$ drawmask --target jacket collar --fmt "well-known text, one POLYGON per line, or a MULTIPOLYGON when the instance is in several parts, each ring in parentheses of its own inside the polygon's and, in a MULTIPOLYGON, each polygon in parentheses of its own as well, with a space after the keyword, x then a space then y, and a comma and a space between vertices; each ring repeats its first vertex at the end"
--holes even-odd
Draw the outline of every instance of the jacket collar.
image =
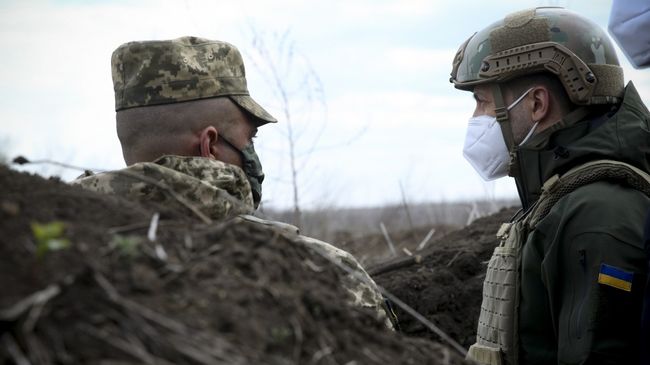
POLYGON ((515 149, 510 172, 515 179, 519 195, 524 209, 535 203, 541 194, 541 188, 546 180, 556 174, 561 174, 576 166, 593 160, 606 158, 626 162, 636 166, 645 171, 649 171, 647 149, 650 144, 650 134, 646 123, 649 114, 631 82, 626 88, 624 99, 620 105, 613 107, 581 107, 566 115, 562 120, 536 135, 524 145, 515 149))

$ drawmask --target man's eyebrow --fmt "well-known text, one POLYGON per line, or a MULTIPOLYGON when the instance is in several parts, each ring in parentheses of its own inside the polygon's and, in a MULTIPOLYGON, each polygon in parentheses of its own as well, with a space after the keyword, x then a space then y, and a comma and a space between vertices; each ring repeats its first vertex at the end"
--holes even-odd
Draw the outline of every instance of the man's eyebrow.
POLYGON ((258 132, 258 128, 254 128, 251 132, 250 137, 252 138, 256 137, 258 132))

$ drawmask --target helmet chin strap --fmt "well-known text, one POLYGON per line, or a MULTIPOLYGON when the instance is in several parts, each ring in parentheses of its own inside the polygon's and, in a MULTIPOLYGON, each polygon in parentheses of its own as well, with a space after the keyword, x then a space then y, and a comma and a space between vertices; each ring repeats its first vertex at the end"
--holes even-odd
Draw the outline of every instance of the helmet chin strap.
POLYGON ((501 88, 498 83, 492 83, 492 92, 494 100, 496 117, 501 129, 506 145, 510 154, 510 162, 508 175, 515 178, 518 173, 518 170, 516 156, 517 145, 515 144, 511 126, 511 122, 508 116, 507 106, 505 105, 501 88))
POLYGON ((499 123, 507 146, 509 151, 512 152, 515 146, 514 139, 511 126, 511 122, 508 117, 508 112, 507 107, 504 102, 503 95, 499 84, 495 83, 492 86, 492 91, 494 99, 496 118, 499 123))

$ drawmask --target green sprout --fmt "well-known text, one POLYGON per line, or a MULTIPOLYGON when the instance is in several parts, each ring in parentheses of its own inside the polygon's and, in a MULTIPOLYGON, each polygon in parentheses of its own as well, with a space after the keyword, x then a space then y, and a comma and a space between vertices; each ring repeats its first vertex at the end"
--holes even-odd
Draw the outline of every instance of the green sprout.
POLYGON ((281 326, 277 327, 272 327, 270 330, 270 336, 273 343, 279 344, 283 343, 289 339, 293 334, 292 330, 289 328, 285 326, 281 326))
POLYGON ((31 229, 37 244, 36 256, 39 258, 43 257, 48 252, 61 250, 70 247, 70 241, 64 237, 65 226, 64 222, 56 221, 41 224, 34 222, 31 223, 31 229))
POLYGON ((115 235, 110 243, 111 247, 117 248, 120 253, 126 256, 133 256, 137 255, 138 251, 138 247, 142 240, 137 236, 129 236, 115 235))

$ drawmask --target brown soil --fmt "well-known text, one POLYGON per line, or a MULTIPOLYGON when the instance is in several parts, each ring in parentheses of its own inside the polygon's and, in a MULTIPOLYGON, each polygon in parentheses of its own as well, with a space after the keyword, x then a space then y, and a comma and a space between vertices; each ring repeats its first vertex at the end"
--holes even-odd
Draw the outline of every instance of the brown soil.
MULTIPOLYGON (((372 313, 346 304, 349 294, 339 286, 340 269, 303 246, 294 244, 290 236, 256 224, 227 222, 208 226, 197 223, 183 213, 85 191, 56 181, 16 172, 0 166, 0 286, 0 363, 65 364, 249 364, 460 364, 464 362, 449 348, 425 339, 410 338, 387 330, 372 313), (65 223, 64 237, 72 243, 69 248, 36 255, 37 245, 30 224, 58 221, 65 223), (146 239, 150 220, 154 212, 161 212, 161 219, 154 243, 146 239)), ((400 272, 382 275, 383 284, 400 272)), ((421 280, 433 291, 433 280, 421 280)), ((416 281, 411 278, 407 285, 411 289, 416 281)), ((416 328, 404 321, 406 328, 416 328)))
MULTIPOLYGON (((482 286, 487 263, 497 242, 496 233, 501 223, 508 222, 517 209, 505 209, 494 215, 479 219, 463 229, 451 233, 431 243, 429 248, 422 253, 410 258, 402 258, 371 267, 368 271, 379 284, 404 301, 433 322, 462 345, 467 347, 475 342, 475 336, 482 295, 482 286)), ((408 335, 440 341, 437 335, 425 328, 422 324, 406 313, 397 308, 396 313, 399 318, 402 332, 408 335)))

